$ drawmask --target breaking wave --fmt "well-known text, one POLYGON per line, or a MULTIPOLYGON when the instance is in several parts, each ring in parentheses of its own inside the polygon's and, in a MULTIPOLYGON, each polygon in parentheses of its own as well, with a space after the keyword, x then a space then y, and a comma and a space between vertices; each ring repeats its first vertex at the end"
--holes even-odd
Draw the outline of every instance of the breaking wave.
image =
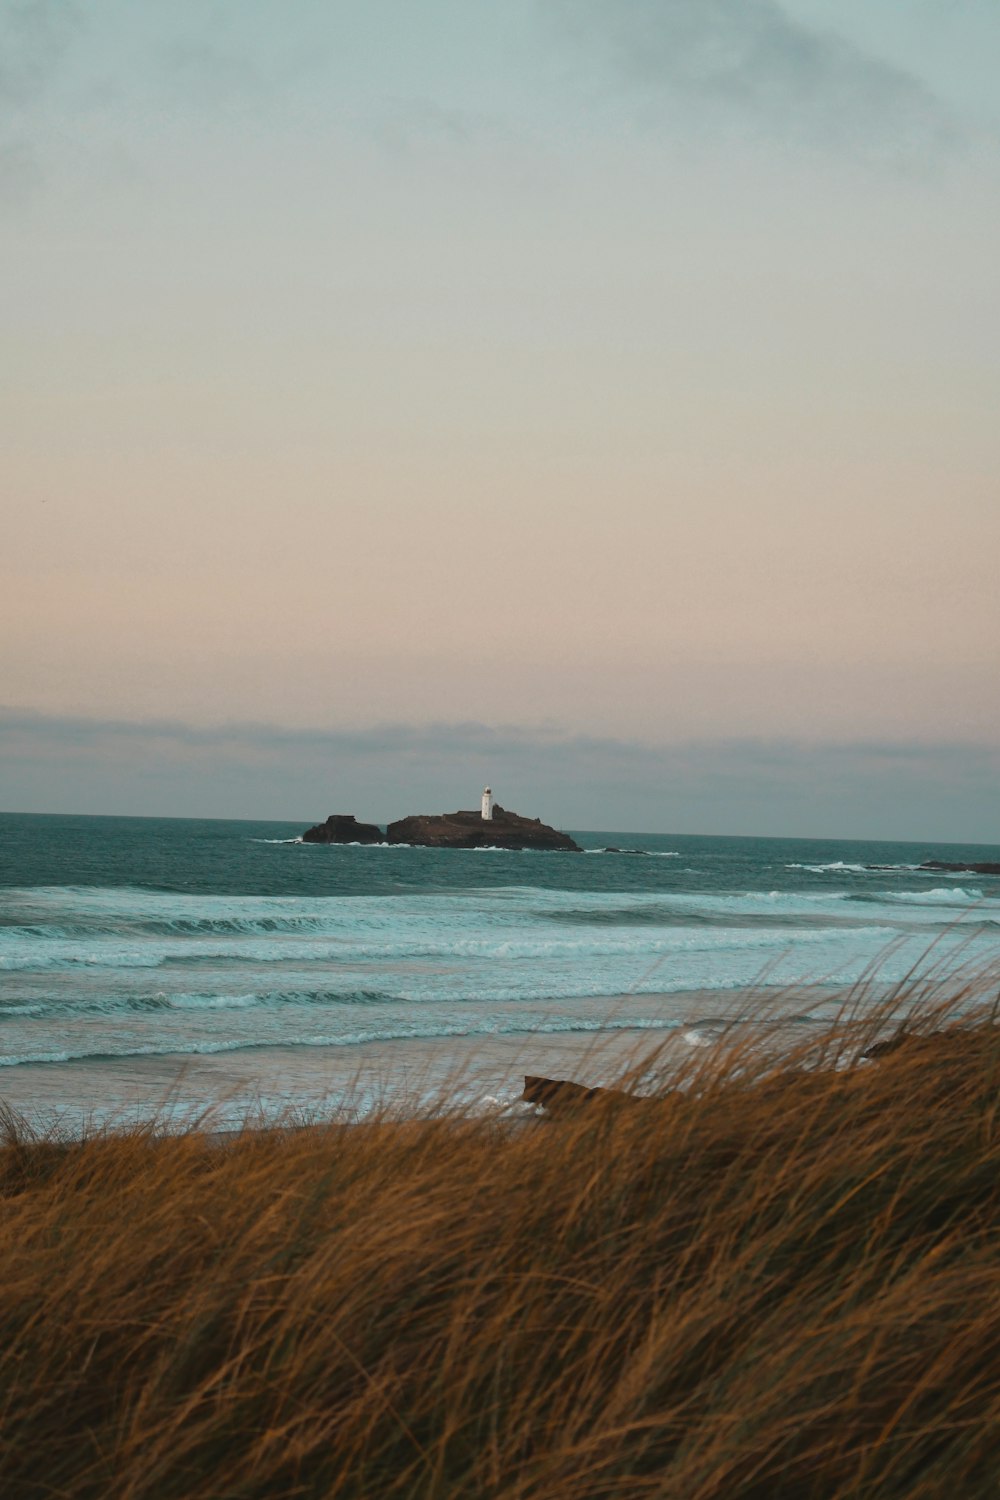
MULTIPOLYGON (((674 1031, 681 1023, 672 1018, 612 1018, 541 1021, 531 1026, 518 1023, 472 1025, 465 1024, 403 1025, 393 1028, 356 1028, 348 1033, 301 1036, 292 1045, 311 1048, 350 1047, 373 1043, 412 1040, 432 1040, 463 1036, 494 1036, 518 1034, 548 1035, 630 1030, 653 1031, 674 1031)), ((151 1043, 104 1047, 100 1051, 82 1048, 44 1049, 25 1056, 0 1055, 0 1067, 133 1057, 163 1056, 164 1048, 151 1043)), ((274 1045, 271 1040, 228 1039, 179 1040, 169 1051, 172 1056, 194 1056, 253 1050, 274 1045)))
POLYGON ((984 899, 982 890, 976 889, 968 890, 962 887, 948 888, 937 887, 923 892, 889 892, 883 894, 883 899, 893 902, 917 905, 933 905, 964 906, 970 903, 981 903, 984 899))
MULTIPOLYGON (((710 1036, 684 996, 731 993, 752 986, 849 985, 876 966, 888 983, 904 976, 933 941, 936 955, 953 951, 967 958, 992 951, 1000 902, 972 884, 894 891, 892 874, 858 883, 848 861, 830 863, 827 880, 803 890, 767 888, 783 883, 775 863, 747 864, 748 885, 698 889, 705 875, 688 871, 677 850, 651 851, 657 858, 567 862, 562 885, 546 885, 541 863, 517 865, 520 883, 503 883, 504 862, 468 859, 439 886, 400 875, 398 865, 344 852, 354 873, 337 894, 313 893, 314 861, 293 859, 283 895, 205 893, 141 886, 37 886, 5 891, 0 934, 0 1062, 17 1062, 229 1052, 258 1047, 342 1047, 373 1041, 542 1032, 688 1028, 710 1036)), ((899 884, 916 883, 900 864, 899 884)))

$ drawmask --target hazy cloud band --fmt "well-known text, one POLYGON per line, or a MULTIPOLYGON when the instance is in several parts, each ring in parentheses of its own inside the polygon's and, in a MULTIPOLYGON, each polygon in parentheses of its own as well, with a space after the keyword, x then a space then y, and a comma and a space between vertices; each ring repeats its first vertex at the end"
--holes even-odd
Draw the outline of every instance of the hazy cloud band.
POLYGON ((721 740, 662 745, 471 722, 419 726, 395 724, 340 731, 241 723, 213 726, 42 715, 9 709, 0 711, 0 750, 6 770, 0 802, 7 810, 43 810, 32 788, 62 783, 61 795, 45 804, 79 812, 188 812, 192 815, 313 819, 336 809, 383 819, 411 811, 473 804, 482 781, 491 780, 507 804, 570 827, 597 826, 668 832, 811 834, 826 837, 878 837, 990 842, 1000 838, 1000 825, 985 826, 978 812, 1000 770, 1000 750, 978 744, 864 742, 810 745, 784 740, 721 740))

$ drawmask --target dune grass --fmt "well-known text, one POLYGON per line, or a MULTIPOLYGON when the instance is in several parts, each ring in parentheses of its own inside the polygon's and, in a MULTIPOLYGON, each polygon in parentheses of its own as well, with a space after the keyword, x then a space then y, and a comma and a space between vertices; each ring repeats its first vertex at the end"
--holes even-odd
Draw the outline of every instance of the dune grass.
POLYGON ((736 1035, 692 1061, 679 1089, 635 1104, 596 1103, 571 1118, 517 1128, 459 1118, 246 1132, 220 1143, 197 1131, 174 1139, 135 1129, 70 1144, 32 1138, 9 1117, 0 1154, 0 1495, 197 1500, 391 1496, 595 1500, 599 1497, 976 1497, 996 1494, 1000 1473, 1000 1026, 968 991, 910 1014, 907 1043, 864 1065, 856 1060, 885 1018, 844 1020, 806 1054, 769 1060, 736 1035))

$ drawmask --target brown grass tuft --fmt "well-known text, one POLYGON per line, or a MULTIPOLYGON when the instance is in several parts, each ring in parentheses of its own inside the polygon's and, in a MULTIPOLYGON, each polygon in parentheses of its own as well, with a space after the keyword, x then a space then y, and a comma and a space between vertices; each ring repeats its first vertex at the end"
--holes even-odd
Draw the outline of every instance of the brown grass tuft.
POLYGON ((68 1144, 29 1138, 10 1115, 0 1120, 0 1492, 9 1499, 162 1500, 497 1496, 509 1500, 595 1500, 630 1496, 762 1500, 995 1495, 1000 1474, 1000 1133, 1000 1027, 966 995, 909 1017, 904 1044, 857 1065, 887 1016, 861 1026, 848 1018, 807 1053, 770 1061, 734 1035, 669 1094, 623 1110, 596 1105, 562 1121, 517 1128, 455 1118, 244 1133, 227 1142, 133 1130, 68 1144))

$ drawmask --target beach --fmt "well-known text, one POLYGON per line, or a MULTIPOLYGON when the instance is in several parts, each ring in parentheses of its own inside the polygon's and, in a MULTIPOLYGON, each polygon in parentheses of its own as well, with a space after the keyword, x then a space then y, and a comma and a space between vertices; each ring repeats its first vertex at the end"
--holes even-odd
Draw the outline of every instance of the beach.
POLYGON ((0 1097, 35 1131, 65 1136, 153 1121, 169 1132, 190 1128, 233 1129, 248 1124, 326 1120, 354 1121, 385 1113, 412 1119, 445 1109, 470 1117, 517 1110, 525 1073, 572 1079, 591 1086, 613 1085, 652 1055, 658 1082, 689 1063, 690 1051, 715 1046, 731 1027, 758 1027, 771 1046, 790 1050, 803 1041, 800 1010, 831 1019, 846 1001, 842 993, 816 990, 726 998, 706 992, 647 997, 659 1005, 663 1024, 654 1028, 628 1025, 634 997, 600 997, 603 1028, 370 1041, 343 1048, 261 1047, 205 1054, 89 1059, 67 1064, 25 1063, 0 1076, 0 1097))
POLYGON ((179 820, 5 817, 0 831, 0 1097, 41 1130, 75 1131, 155 1117, 174 1130, 206 1113, 227 1129, 247 1118, 361 1117, 378 1107, 414 1115, 443 1097, 470 1113, 516 1102, 525 1072, 609 1082, 635 1054, 661 1047, 676 1057, 714 1045, 725 1025, 742 1020, 791 1048, 827 1024, 849 995, 871 1005, 917 971, 933 982, 994 963, 1000 910, 1000 879, 960 869, 990 859, 990 848, 580 832, 585 854, 302 845, 295 825, 179 820), (935 856, 959 863, 955 873, 920 867, 935 856))

